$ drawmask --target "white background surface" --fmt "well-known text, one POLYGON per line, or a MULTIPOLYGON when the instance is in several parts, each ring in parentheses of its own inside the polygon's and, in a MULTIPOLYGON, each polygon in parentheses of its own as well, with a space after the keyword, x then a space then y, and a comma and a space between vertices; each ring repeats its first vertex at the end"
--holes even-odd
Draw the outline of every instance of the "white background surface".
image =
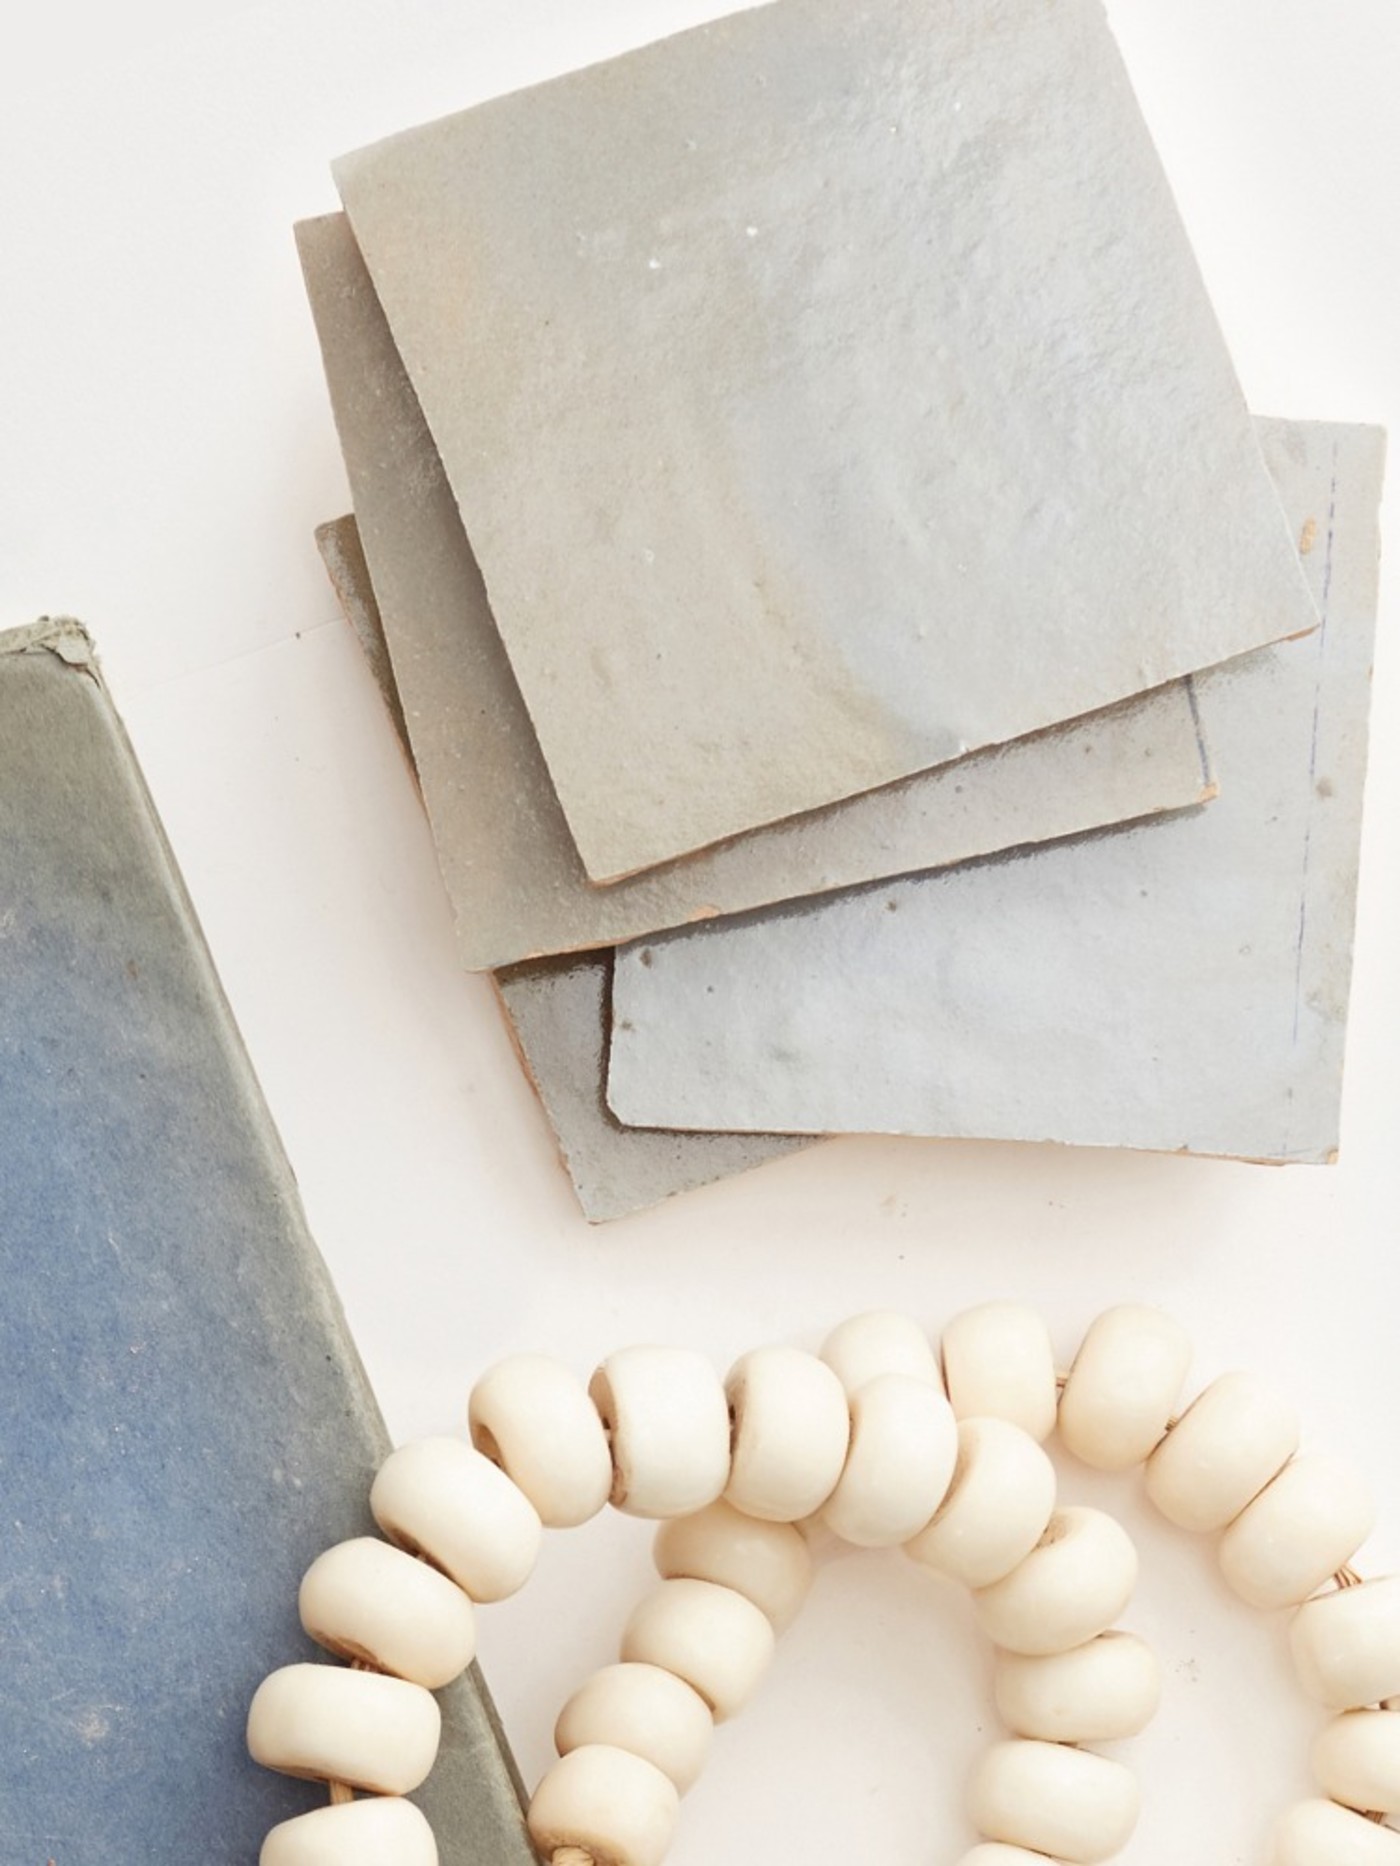
MULTIPOLYGON (((853 1308, 904 1305, 931 1324, 987 1296, 1021 1295, 1044 1306, 1065 1357, 1096 1310, 1130 1296, 1169 1305, 1197 1336, 1201 1376, 1239 1364, 1270 1373, 1299 1400, 1311 1443, 1352 1449, 1375 1477, 1383 1523, 1362 1565, 1400 1567, 1400 1269, 1396 1268, 1400 1090, 1397 569, 1385 573, 1341 1165, 1292 1170, 1007 1146, 839 1142, 597 1233, 582 1223, 484 985, 455 971, 447 910, 412 786, 311 544, 312 526, 348 504, 289 232, 292 219, 333 207, 328 158, 374 137, 707 16, 705 0, 439 0, 48 4, 10 22, 0 74, 0 625, 67 610, 89 622, 174 844, 391 1430, 397 1438, 456 1425, 476 1369, 518 1346, 555 1351, 586 1372, 612 1345, 676 1339, 727 1361, 765 1338, 814 1342, 853 1308)), ((1400 423, 1400 17, 1389 0, 1114 0, 1110 10, 1254 409, 1269 414, 1400 423)), ((826 1569, 760 1700, 718 1740, 710 1770, 686 1803, 673 1861, 952 1862, 971 1841, 958 1805, 967 1768, 991 1730, 986 1656, 961 1603, 896 1556, 847 1556, 826 1569)), ((1305 1786, 1310 1711, 1289 1694, 1279 1626, 1231 1606, 1202 1551, 1139 1516, 1132 1485, 1065 1472, 1067 1496, 1111 1500, 1140 1533, 1145 1577, 1130 1621, 1158 1640, 1169 1686, 1161 1719, 1139 1744, 1146 1812, 1125 1860, 1263 1861, 1269 1816, 1305 1786)), ((484 1614, 483 1661, 530 1779, 546 1764, 554 1711, 587 1670, 612 1658, 619 1625, 648 1572, 646 1530, 612 1518, 550 1541, 540 1575, 518 1601, 484 1614)))

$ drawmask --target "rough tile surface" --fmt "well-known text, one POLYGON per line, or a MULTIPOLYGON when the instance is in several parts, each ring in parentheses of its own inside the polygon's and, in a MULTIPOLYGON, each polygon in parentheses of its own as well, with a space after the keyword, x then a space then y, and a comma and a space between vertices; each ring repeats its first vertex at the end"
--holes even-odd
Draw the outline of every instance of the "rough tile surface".
MULTIPOLYGON (((626 1215, 677 1194, 747 1170, 806 1144, 791 1136, 696 1134, 626 1127, 614 1117, 606 1103, 607 1035, 613 954, 611 949, 522 963, 495 974, 499 1002, 517 1052, 556 1137, 560 1157, 587 1220, 597 1223, 626 1215)), ((375 659, 373 645, 383 642, 382 624, 352 515, 318 527, 316 535, 346 613, 365 652, 410 762, 412 754, 390 666, 375 659)))
POLYGON ((408 736, 383 626, 374 595, 356 520, 351 513, 317 527, 314 538, 339 604, 362 649, 376 685, 388 709, 397 734, 406 752, 410 752, 408 736))
POLYGON ((1221 798, 1207 810, 633 948, 617 962, 610 1102, 622 1117, 684 1126, 869 1131, 1112 1144, 1283 1161, 1325 1161, 1336 1151, 1375 613, 1383 437, 1377 429, 1263 422, 1261 434, 1325 619, 1316 635, 1249 655, 1198 680, 1198 700, 1221 778, 1221 798))
POLYGON ((338 162, 337 183, 463 513, 512 662, 587 872, 604 881, 1102 706, 1316 623, 1222 340, 1099 0, 978 0, 930 9, 922 0, 781 0, 401 135, 338 162))
POLYGON ((511 968, 496 975, 497 988, 520 1056, 557 1138, 560 1155, 589 1221, 614 1219, 680 1193, 747 1170, 808 1143, 797 1137, 748 1134, 692 1133, 626 1127, 608 1110, 605 1093, 608 1011, 612 952, 566 956, 511 968))
POLYGON ((591 885, 580 862, 499 636, 442 467, 348 226, 340 215, 300 225, 299 245, 357 516, 465 964, 475 971, 569 950, 594 949, 679 924, 969 857, 1197 801, 1209 787, 1188 695, 1180 684, 1018 744, 973 755, 950 766, 602 890, 591 885))

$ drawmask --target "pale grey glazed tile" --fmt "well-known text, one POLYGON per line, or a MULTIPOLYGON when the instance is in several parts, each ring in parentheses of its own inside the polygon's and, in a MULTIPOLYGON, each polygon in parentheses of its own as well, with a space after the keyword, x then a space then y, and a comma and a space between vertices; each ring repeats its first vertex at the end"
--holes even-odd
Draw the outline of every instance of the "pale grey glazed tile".
POLYGON ((560 1155, 587 1218, 593 1223, 619 1217, 677 1194, 750 1169, 809 1143, 794 1136, 682 1132, 625 1127, 608 1110, 605 1094, 609 989, 613 955, 607 951, 533 962, 497 973, 495 981, 519 1054, 557 1138, 560 1155))
MULTIPOLYGON (((605 950, 517 964, 495 974, 494 982, 512 1040, 557 1140, 559 1154, 587 1220, 596 1223, 623 1216, 677 1194, 747 1170, 808 1143, 791 1136, 696 1134, 628 1128, 617 1121, 606 1104, 607 1032, 613 953, 605 950)), ((410 762, 412 754, 387 657, 381 665, 371 650, 384 639, 382 625, 353 515, 319 526, 316 535, 339 598, 368 659, 410 762)))
POLYGON ((342 197, 462 510, 506 646, 587 873, 604 881, 1083 713, 1317 623, 1218 328, 1099 2, 781 0, 393 138, 335 165, 342 197))
POLYGON ((592 887, 583 871, 498 634, 449 486, 349 228, 341 215, 301 224, 298 240, 359 523, 465 964, 475 971, 561 951, 594 949, 664 928, 887 875, 904 873, 1197 801, 1209 785, 1187 694, 1180 683, 1094 716, 774 828, 606 889, 592 887))
POLYGON ((1377 586, 1377 518, 1385 440, 1376 428, 1263 422, 1260 431, 1325 619, 1314 636, 1254 653, 1198 679, 1197 696, 1220 773, 1221 797, 1210 809, 647 944, 618 957, 609 1100, 624 1119, 696 1127, 871 1131, 1119 1145, 1280 1161, 1326 1161, 1336 1152, 1377 586))

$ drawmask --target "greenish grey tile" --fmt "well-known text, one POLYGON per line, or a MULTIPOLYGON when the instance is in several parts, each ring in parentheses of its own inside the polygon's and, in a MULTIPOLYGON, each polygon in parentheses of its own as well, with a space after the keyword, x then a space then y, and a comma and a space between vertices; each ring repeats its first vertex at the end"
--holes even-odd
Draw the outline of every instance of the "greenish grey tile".
POLYGON ((477 971, 563 951, 590 950, 657 930, 885 875, 910 872, 1200 800, 1210 785, 1188 696, 1180 683, 1091 717, 746 837, 701 855, 605 888, 594 887, 583 870, 499 636, 451 489, 348 226, 341 215, 301 224, 297 236, 359 527, 465 965, 477 971))
MULTIPOLYGON (((493 975, 499 999, 516 1050, 555 1135, 559 1154, 586 1218, 596 1223, 627 1215, 675 1195, 748 1170, 806 1144, 793 1136, 695 1134, 625 1127, 610 1113, 605 1093, 613 952, 607 949, 517 964, 493 975)), ((408 756, 412 757, 390 665, 376 662, 371 651, 383 638, 382 623, 352 514, 318 527, 316 535, 345 611, 366 654, 408 756)))
POLYGON ((1099 0, 1013 8, 1004 1, 778 0, 385 140, 334 165, 342 198, 461 510, 505 645, 585 872, 605 882, 1059 722, 1317 624, 1219 329, 1099 0))

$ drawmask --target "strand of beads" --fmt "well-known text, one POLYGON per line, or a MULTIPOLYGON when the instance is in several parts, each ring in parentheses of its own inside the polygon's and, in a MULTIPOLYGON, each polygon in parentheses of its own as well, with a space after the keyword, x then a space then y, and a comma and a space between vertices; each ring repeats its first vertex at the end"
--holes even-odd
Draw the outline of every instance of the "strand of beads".
POLYGON ((1056 1425, 1071 1453, 1100 1470, 1146 1467, 1148 1496, 1176 1524, 1219 1536, 1224 1577, 1253 1606, 1295 1609, 1292 1643, 1303 1687, 1336 1713, 1313 1753, 1322 1796, 1291 1809, 1278 1827, 1273 1866, 1400 1866, 1400 1833, 1379 1822, 1400 1805, 1400 1578, 1358 1584, 1346 1565, 1372 1526, 1368 1496, 1346 1468, 1298 1449, 1293 1412, 1249 1375, 1224 1375, 1176 1417, 1190 1351, 1181 1329, 1153 1310, 1125 1306, 1098 1318, 1062 1379, 1043 1322, 1025 1306, 998 1302, 959 1316, 943 1333, 941 1361, 917 1323, 883 1312, 842 1323, 816 1355, 776 1346, 743 1356, 723 1384, 703 1359, 679 1349, 633 1348, 612 1356, 585 1385, 543 1356, 518 1355, 487 1372, 470 1396, 471 1443, 426 1439, 391 1454, 371 1489, 371 1509, 388 1542, 362 1537, 324 1554, 306 1574, 299 1603, 307 1633, 352 1666, 290 1665, 263 1682, 249 1712, 249 1746, 260 1762, 331 1783, 331 1805, 273 1829, 261 1866, 435 1866, 429 1825, 404 1797, 428 1775, 439 1723, 432 1693, 467 1665, 474 1649, 473 1605, 513 1593, 532 1571, 543 1528, 581 1524, 605 1505, 661 1521, 654 1552, 661 1583, 628 1620, 619 1657, 571 1696, 555 1728, 560 1761, 541 1780, 528 1813, 532 1840, 552 1866, 658 1866, 717 1723, 735 1714, 754 1691, 811 1581, 806 1526, 814 1519, 861 1547, 893 1546, 970 1591, 975 1616, 997 1646, 995 1697, 1011 1737, 982 1758, 968 1793, 973 1822, 985 1838, 959 1866, 1092 1866, 1123 1846, 1137 1819, 1137 1785, 1126 1768, 1086 1746, 1138 1733, 1156 1710, 1160 1675, 1150 1650, 1114 1625, 1133 1591, 1137 1556, 1120 1527, 1100 1511, 1056 1506, 1055 1474, 1041 1445, 1056 1425))

